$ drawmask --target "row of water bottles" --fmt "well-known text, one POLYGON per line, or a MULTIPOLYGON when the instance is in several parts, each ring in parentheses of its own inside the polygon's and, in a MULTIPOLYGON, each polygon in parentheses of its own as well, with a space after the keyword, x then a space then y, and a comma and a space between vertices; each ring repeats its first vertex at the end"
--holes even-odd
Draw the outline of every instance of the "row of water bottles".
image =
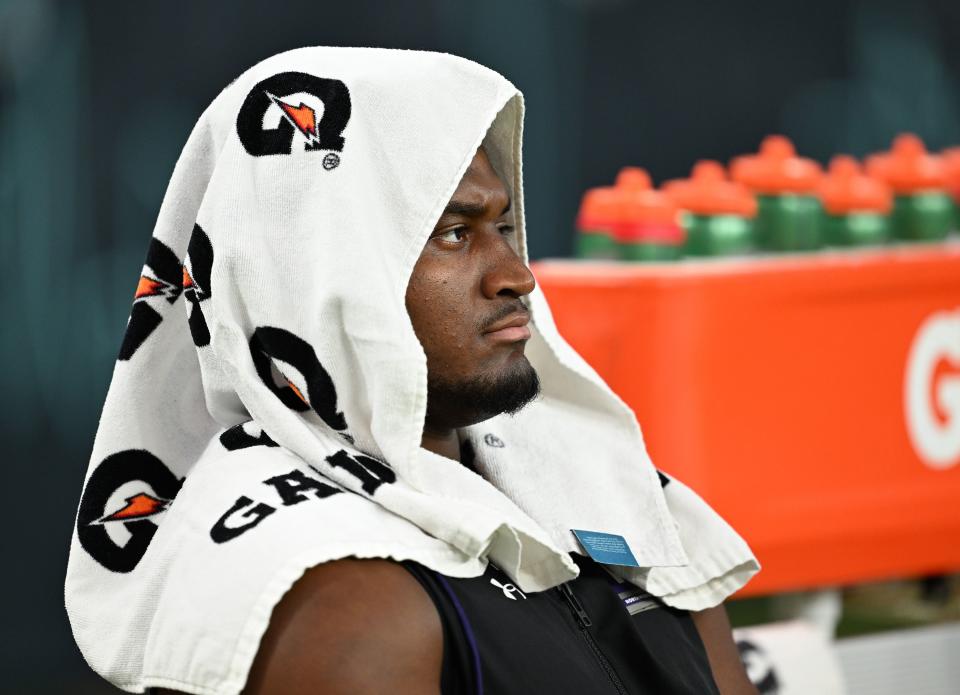
POLYGON ((577 221, 578 232, 577 253, 582 258, 663 261, 689 256, 724 256, 766 252, 811 251, 826 247, 843 247, 942 240, 958 227, 960 211, 960 148, 952 148, 938 154, 928 152, 919 137, 904 133, 895 138, 890 151, 869 155, 862 164, 847 154, 833 157, 826 172, 818 162, 798 155, 789 139, 775 134, 764 139, 758 153, 733 158, 727 171, 720 162, 706 160, 695 163, 690 178, 668 181, 656 190, 646 170, 634 166, 621 169, 614 186, 589 189, 583 197, 577 221))

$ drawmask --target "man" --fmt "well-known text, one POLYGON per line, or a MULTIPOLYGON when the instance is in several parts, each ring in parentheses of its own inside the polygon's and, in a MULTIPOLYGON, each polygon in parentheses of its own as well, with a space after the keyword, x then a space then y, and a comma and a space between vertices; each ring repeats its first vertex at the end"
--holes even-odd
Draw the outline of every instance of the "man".
MULTIPOLYGON (((457 462, 461 457, 457 430, 505 412, 517 411, 538 394, 538 378, 523 353, 529 335, 527 310, 521 300, 533 290, 535 279, 511 244, 510 200, 506 189, 481 148, 475 157, 419 257, 406 293, 406 306, 428 360, 428 405, 421 446, 457 462)), ((387 560, 342 560, 310 570, 278 607, 245 690, 250 695, 380 693, 438 694, 444 647, 442 629, 436 609, 407 571, 387 560), (384 603, 369 601, 370 594, 379 595, 384 603), (369 593, 357 590, 358 586, 369 587, 369 593)), ((756 693, 747 680, 722 605, 694 613, 694 622, 705 646, 721 694, 756 693)))
MULTIPOLYGON (((303 49, 263 61, 217 99, 185 148, 157 229, 185 251, 180 291, 189 294, 189 347, 173 314, 148 329, 135 308, 103 418, 77 523, 66 596, 76 636, 92 666, 119 684, 136 691, 272 694, 323 693, 751 693, 720 601, 756 570, 751 555, 736 535, 688 490, 651 469, 631 416, 557 335, 524 258, 518 150, 521 104, 509 82, 453 57, 356 49, 303 49), (155 412, 131 435, 129 396, 157 367, 183 398, 202 422, 155 412), (170 432, 181 432, 196 444, 169 443, 170 432), (197 220, 188 241, 175 231, 197 220), (236 135, 223 133, 235 115, 236 135)), ((157 250, 140 281, 146 298, 163 280, 166 253, 157 250)))

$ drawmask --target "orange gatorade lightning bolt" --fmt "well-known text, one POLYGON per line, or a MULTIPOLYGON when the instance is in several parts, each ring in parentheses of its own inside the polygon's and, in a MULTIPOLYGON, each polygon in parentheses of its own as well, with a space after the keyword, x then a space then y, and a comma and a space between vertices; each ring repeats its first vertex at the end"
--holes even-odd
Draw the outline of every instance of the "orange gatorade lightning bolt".
POLYGON ((164 295, 169 286, 168 284, 160 280, 155 279, 142 274, 136 288, 134 300, 138 300, 147 297, 164 295))
POLYGON ((165 509, 169 503, 169 501, 156 498, 146 493, 139 493, 126 499, 127 504, 119 510, 100 519, 101 522, 137 519, 153 515, 165 509))
POLYGON ((302 102, 296 107, 283 101, 277 97, 268 92, 267 94, 281 110, 289 122, 293 125, 311 142, 318 140, 316 125, 316 114, 314 110, 302 102))
POLYGON ((306 399, 300 389, 291 381, 285 377, 284 377, 289 387, 294 393, 304 404, 309 405, 308 401, 306 399))

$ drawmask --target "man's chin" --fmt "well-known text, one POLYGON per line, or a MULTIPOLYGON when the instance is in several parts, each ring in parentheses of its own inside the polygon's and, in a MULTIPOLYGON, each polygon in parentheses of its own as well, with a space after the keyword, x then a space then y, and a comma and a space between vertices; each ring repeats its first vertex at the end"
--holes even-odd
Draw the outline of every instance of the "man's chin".
POLYGON ((540 392, 540 382, 536 371, 524 355, 520 355, 494 376, 484 376, 456 382, 429 379, 428 408, 428 419, 435 418, 439 420, 457 422, 452 426, 461 427, 480 422, 502 414, 515 414, 537 398, 540 392))
POLYGON ((497 380, 490 399, 491 405, 496 405, 494 414, 516 414, 539 396, 541 387, 538 375, 536 371, 525 356, 521 354, 511 364, 497 380))

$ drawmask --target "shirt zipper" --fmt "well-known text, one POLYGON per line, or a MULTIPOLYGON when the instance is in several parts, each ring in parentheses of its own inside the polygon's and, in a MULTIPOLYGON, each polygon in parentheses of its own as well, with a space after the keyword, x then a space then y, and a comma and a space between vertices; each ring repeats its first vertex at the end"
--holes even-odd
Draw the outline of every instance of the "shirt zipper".
POLYGON ((557 590, 565 600, 573 613, 579 627, 580 631, 597 660, 612 682, 619 695, 630 695, 625 688, 588 629, 592 625, 592 621, 582 605, 573 592, 567 582, 558 586, 557 590))

